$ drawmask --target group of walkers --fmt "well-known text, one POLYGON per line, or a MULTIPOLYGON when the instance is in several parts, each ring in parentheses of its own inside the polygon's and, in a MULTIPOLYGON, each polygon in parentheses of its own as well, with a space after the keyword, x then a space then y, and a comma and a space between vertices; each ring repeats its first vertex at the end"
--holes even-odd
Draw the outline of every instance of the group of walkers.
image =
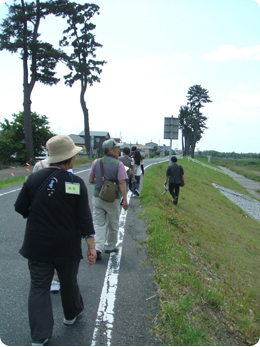
MULTIPOLYGON (((46 344, 51 337, 54 324, 50 292, 51 285, 56 284, 56 290, 60 290, 62 304, 64 315, 64 324, 72 325, 85 308, 77 280, 77 276, 80 262, 83 257, 81 243, 84 238, 88 248, 87 253, 88 263, 90 267, 98 260, 102 260, 102 251, 109 254, 118 252, 117 244, 119 227, 119 220, 121 205, 124 210, 128 210, 127 192, 129 188, 136 197, 140 195, 139 189, 141 176, 144 172, 142 157, 136 147, 132 147, 131 153, 129 148, 124 148, 123 155, 119 157, 119 146, 113 138, 103 142, 104 158, 94 160, 89 173, 89 183, 95 184, 93 200, 93 218, 90 209, 87 188, 83 180, 72 173, 77 154, 82 149, 76 145, 68 135, 61 135, 50 138, 46 145, 48 153, 47 159, 35 165, 34 172, 28 177, 21 190, 15 203, 15 210, 27 219, 24 241, 19 253, 27 259, 31 280, 28 303, 29 323, 31 331, 32 345, 39 346, 46 344), (113 182, 116 187, 114 200, 108 201, 100 196, 105 181, 113 182)), ((168 168, 167 172, 166 185, 169 177, 169 190, 177 204, 179 191, 176 178, 184 175, 182 167, 176 164, 174 158, 173 165, 168 168)))

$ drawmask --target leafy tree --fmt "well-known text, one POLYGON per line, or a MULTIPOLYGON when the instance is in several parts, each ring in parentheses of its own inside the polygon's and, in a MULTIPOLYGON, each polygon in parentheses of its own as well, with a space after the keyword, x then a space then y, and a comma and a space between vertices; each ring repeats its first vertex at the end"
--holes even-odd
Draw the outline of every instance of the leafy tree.
MULTIPOLYGON (((181 106, 179 112, 179 128, 181 129, 182 133, 182 147, 183 155, 186 156, 186 155, 191 153, 192 151, 192 142, 194 137, 196 124, 197 120, 192 113, 187 105, 185 106, 181 106)), ((205 117, 200 113, 200 115, 197 128, 196 137, 196 142, 198 142, 201 138, 204 131, 207 128, 205 124, 207 118, 205 117)))
POLYGON ((13 5, 9 6, 9 12, 7 18, 4 19, 0 27, 0 41, 1 43, 0 50, 6 50, 12 53, 16 53, 20 50, 20 56, 23 62, 23 88, 24 126, 25 146, 27 153, 27 159, 34 159, 34 147, 32 130, 31 107, 31 93, 37 80, 45 85, 53 85, 58 83, 59 79, 55 77, 54 70, 58 61, 62 59, 64 55, 61 50, 57 50, 49 42, 43 42, 38 38, 40 37, 39 30, 40 21, 50 14, 61 15, 61 8, 69 1, 65 0, 39 2, 41 0, 34 0, 29 3, 24 0, 20 0, 20 2, 14 1, 13 5))
POLYGON ((92 86, 94 82, 100 82, 99 76, 103 70, 99 67, 107 63, 104 61, 99 61, 95 60, 96 56, 95 52, 97 47, 102 47, 102 45, 96 42, 94 34, 92 32, 96 26, 89 22, 96 12, 98 15, 99 6, 92 4, 87 4, 82 5, 74 3, 69 3, 64 10, 64 14, 67 18, 68 28, 63 32, 64 36, 60 43, 61 47, 72 46, 74 50, 67 60, 67 65, 71 72, 65 76, 64 75, 66 85, 72 87, 76 81, 80 81, 81 85, 80 101, 84 117, 85 139, 85 144, 87 152, 90 153, 89 112, 84 98, 88 85, 92 86))
POLYGON ((193 119, 195 120, 193 136, 191 148, 191 155, 193 159, 194 157, 194 153, 197 140, 199 133, 200 135, 202 134, 200 130, 200 125, 201 121, 203 123, 207 118, 204 117, 204 121, 203 118, 202 113, 200 113, 200 109, 205 106, 204 105, 204 104, 212 102, 209 97, 208 94, 208 90, 204 88, 203 88, 199 85, 194 85, 189 88, 187 97, 188 101, 188 105, 191 113, 193 115, 193 119))
MULTIPOLYGON (((28 160, 28 156, 26 147, 25 143, 24 124, 24 113, 20 111, 18 115, 14 114, 12 116, 14 120, 10 122, 5 118, 3 123, 0 123, 0 154, 1 160, 3 164, 9 163, 15 161, 21 164, 25 164, 28 160)), ((34 146, 34 150, 36 158, 43 155, 43 149, 47 140, 55 134, 50 131, 48 120, 45 115, 41 116, 32 111, 31 116, 31 126, 34 146)))

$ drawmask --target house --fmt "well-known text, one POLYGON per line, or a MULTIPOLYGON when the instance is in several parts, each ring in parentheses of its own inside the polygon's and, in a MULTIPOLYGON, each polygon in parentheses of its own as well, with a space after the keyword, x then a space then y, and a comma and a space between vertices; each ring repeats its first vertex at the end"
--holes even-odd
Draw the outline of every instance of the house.
MULTIPOLYGON (((104 152, 103 148, 102 147, 102 143, 108 139, 111 138, 109 132, 105 131, 90 131, 91 141, 92 149, 93 147, 93 152, 95 152, 95 157, 104 152)), ((85 144, 85 141, 84 137, 85 135, 85 131, 81 131, 79 135, 84 141, 85 144)))
POLYGON ((152 142, 145 143, 145 146, 150 147, 152 149, 154 149, 154 147, 158 147, 158 144, 153 142, 152 142))
POLYGON ((137 148, 140 152, 143 157, 148 158, 149 158, 152 153, 152 149, 150 147, 138 144, 134 145, 131 146, 136 146, 137 148))
POLYGON ((78 146, 82 147, 83 150, 85 150, 85 142, 83 138, 78 135, 73 134, 69 134, 71 135, 68 135, 73 141, 76 146, 78 146))

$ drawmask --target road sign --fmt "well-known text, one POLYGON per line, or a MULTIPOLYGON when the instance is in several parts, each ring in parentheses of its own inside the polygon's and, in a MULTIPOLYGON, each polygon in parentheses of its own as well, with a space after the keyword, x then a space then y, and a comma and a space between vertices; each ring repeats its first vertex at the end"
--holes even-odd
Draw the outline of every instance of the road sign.
POLYGON ((164 120, 164 139, 178 139, 179 125, 179 118, 167 117, 165 117, 164 120))

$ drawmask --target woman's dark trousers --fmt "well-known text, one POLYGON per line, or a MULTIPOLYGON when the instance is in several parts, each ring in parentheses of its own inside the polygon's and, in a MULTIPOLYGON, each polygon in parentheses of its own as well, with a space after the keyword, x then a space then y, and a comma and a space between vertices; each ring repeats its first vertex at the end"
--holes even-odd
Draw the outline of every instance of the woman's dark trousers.
POLYGON ((60 291, 64 315, 67 320, 71 320, 77 316, 84 308, 83 301, 79 289, 77 281, 77 277, 80 260, 61 263, 48 263, 29 260, 28 265, 31 277, 31 284, 28 302, 29 322, 32 340, 36 342, 47 338, 51 338, 54 322, 53 317, 50 288, 54 272, 54 268, 56 268, 60 282, 61 287, 60 291))

